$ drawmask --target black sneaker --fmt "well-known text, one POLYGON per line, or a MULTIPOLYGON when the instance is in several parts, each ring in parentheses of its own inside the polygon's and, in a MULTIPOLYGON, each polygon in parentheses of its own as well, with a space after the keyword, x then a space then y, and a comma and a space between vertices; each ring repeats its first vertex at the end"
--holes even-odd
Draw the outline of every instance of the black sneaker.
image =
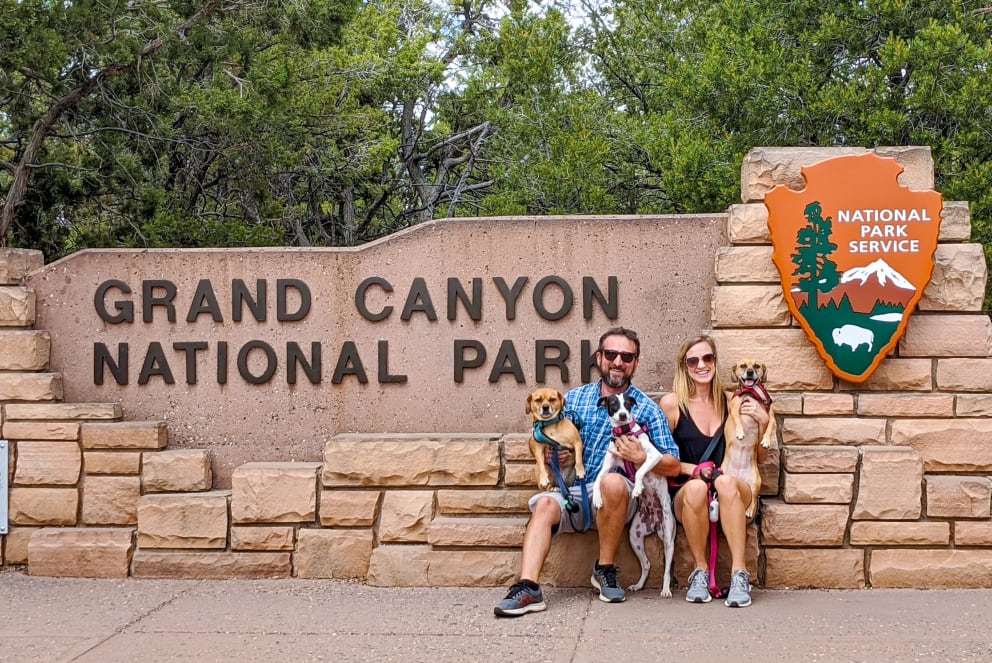
POLYGON ((505 617, 515 617, 531 612, 545 611, 546 607, 543 597, 543 593, 540 587, 533 588, 522 582, 518 582, 511 586, 506 597, 495 607, 494 612, 496 616, 505 617))
POLYGON ((614 565, 610 565, 600 566, 597 561, 594 567, 591 579, 591 583, 599 592, 599 599, 605 602, 612 603, 616 603, 625 601, 625 591, 620 587, 618 578, 619 572, 618 568, 614 565))

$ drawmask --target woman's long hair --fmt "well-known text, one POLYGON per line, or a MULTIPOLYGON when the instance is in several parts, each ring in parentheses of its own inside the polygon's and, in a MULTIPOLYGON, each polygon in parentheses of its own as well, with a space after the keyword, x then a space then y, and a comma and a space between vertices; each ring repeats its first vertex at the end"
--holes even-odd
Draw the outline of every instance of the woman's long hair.
POLYGON ((713 378, 710 384, 711 395, 721 422, 724 418, 726 413, 726 390, 724 386, 717 348, 714 339, 706 334, 685 340, 678 351, 673 388, 680 410, 688 412, 688 403, 695 390, 695 383, 690 377, 685 361, 688 350, 695 345, 701 342, 708 344, 714 357, 713 370, 713 378))

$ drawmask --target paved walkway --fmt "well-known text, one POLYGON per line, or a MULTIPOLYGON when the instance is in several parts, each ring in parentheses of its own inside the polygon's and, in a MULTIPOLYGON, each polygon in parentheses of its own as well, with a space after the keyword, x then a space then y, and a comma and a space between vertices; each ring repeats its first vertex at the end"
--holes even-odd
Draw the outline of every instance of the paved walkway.
POLYGON ((495 619, 492 608, 506 590, 455 588, 379 588, 339 581, 287 580, 224 581, 98 580, 40 578, 9 570, 0 571, 0 661, 54 661, 96 663, 132 661, 374 661, 382 663, 544 662, 677 661, 757 661, 992 661, 992 590, 755 591, 751 608, 731 609, 716 601, 703 605, 686 604, 683 590, 672 599, 661 599, 655 591, 630 595, 626 603, 610 605, 598 601, 593 590, 546 588, 547 611, 512 619, 495 619))

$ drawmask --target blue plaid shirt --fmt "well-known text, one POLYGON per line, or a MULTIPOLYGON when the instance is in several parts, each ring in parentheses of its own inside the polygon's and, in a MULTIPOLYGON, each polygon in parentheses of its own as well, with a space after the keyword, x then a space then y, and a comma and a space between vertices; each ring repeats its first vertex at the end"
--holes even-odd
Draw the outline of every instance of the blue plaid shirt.
MULTIPOLYGON (((583 459, 588 483, 594 481, 602 466, 608 446, 613 437, 612 426, 607 408, 598 406, 598 402, 601 397, 601 385, 599 381, 571 389, 565 396, 566 402, 566 414, 579 428, 583 446, 583 459)), ((652 399, 632 385, 627 388, 627 394, 635 398, 636 403, 631 413, 635 421, 639 423, 647 429, 650 440, 659 451, 678 457, 678 448, 671 434, 668 422, 659 405, 652 399)))

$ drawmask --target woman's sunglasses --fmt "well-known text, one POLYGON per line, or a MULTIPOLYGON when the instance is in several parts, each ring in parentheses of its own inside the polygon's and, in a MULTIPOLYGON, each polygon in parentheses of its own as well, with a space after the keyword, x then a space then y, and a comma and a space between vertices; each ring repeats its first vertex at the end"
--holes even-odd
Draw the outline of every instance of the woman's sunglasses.
POLYGON ((685 360, 686 365, 690 368, 696 368, 701 361, 706 364, 712 364, 715 360, 715 355, 711 353, 707 353, 699 357, 687 357, 685 360))
POLYGON ((629 364, 635 360, 639 356, 635 353, 627 352, 621 352, 610 350, 600 350, 607 361, 612 362, 619 356, 624 364, 629 364))

